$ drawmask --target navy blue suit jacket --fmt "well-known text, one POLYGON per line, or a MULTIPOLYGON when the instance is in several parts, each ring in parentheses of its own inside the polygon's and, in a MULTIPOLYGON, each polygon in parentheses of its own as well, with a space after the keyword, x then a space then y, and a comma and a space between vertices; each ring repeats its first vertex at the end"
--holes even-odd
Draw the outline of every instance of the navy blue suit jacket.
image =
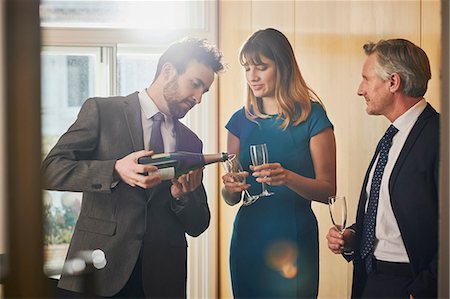
MULTIPOLYGON (((409 287, 409 291, 416 298, 424 297, 428 298, 437 297, 437 265, 438 243, 438 195, 439 189, 438 185, 439 177, 439 115, 431 105, 427 104, 426 108, 421 114, 413 127, 395 164, 389 182, 389 188, 391 203, 411 265, 411 270, 413 274, 413 282, 409 287)), ((365 208, 367 199, 366 190, 369 174, 379 150, 378 148, 368 168, 361 191, 356 218, 356 223, 351 227, 356 231, 354 247, 355 252, 353 256, 354 267, 352 297, 357 299, 361 296, 367 277, 363 261, 361 260, 359 251, 365 208)))

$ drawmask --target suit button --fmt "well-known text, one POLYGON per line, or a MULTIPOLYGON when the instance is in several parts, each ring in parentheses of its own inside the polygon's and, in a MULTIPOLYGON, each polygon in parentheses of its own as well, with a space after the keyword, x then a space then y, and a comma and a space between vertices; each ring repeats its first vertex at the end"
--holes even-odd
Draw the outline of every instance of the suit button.
POLYGON ((97 190, 102 188, 102 185, 100 184, 93 184, 92 187, 93 189, 97 189, 97 190))

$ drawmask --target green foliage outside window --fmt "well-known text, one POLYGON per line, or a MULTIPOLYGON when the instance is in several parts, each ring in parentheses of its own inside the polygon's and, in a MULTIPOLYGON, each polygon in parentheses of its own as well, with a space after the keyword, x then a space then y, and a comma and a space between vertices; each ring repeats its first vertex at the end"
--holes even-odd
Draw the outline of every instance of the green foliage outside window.
POLYGON ((45 245, 58 244, 66 244, 70 242, 80 211, 80 205, 78 200, 72 201, 69 204, 63 195, 62 202, 62 206, 55 206, 51 200, 44 200, 44 210, 45 232, 44 243, 45 245))

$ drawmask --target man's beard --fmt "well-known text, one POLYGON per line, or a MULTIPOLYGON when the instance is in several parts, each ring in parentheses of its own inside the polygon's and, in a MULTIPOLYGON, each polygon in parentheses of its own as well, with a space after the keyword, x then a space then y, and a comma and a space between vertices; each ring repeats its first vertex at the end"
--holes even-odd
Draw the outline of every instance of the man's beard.
POLYGON ((183 118, 186 114, 196 103, 192 100, 188 98, 180 99, 178 98, 180 97, 178 93, 179 86, 177 81, 178 77, 175 77, 163 87, 163 95, 166 101, 169 112, 172 117, 179 119, 183 118))

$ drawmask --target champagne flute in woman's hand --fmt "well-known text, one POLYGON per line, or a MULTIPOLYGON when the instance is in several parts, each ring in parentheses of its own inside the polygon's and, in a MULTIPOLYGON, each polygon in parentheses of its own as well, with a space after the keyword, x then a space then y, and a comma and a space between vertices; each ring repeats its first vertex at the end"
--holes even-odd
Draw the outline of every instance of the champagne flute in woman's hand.
MULTIPOLYGON (((231 174, 234 181, 239 183, 244 184, 246 183, 246 179, 244 174, 243 173, 244 171, 238 159, 235 155, 233 155, 227 160, 222 163, 223 166, 226 173, 231 174)), ((247 206, 255 202, 259 197, 258 195, 252 195, 247 191, 249 190, 244 190, 244 192, 243 205, 247 206)))
MULTIPOLYGON (((328 203, 330 215, 332 220, 333 224, 340 233, 343 234, 346 226, 347 216, 347 211, 346 196, 330 196, 328 199, 328 203)), ((343 254, 351 254, 348 248, 343 247, 343 254)))
MULTIPOLYGON (((256 166, 268 163, 268 152, 266 144, 259 144, 257 145, 251 145, 250 148, 250 154, 253 166, 256 166)), ((262 193, 258 196, 269 196, 275 194, 273 193, 268 191, 264 182, 262 182, 262 193)))

